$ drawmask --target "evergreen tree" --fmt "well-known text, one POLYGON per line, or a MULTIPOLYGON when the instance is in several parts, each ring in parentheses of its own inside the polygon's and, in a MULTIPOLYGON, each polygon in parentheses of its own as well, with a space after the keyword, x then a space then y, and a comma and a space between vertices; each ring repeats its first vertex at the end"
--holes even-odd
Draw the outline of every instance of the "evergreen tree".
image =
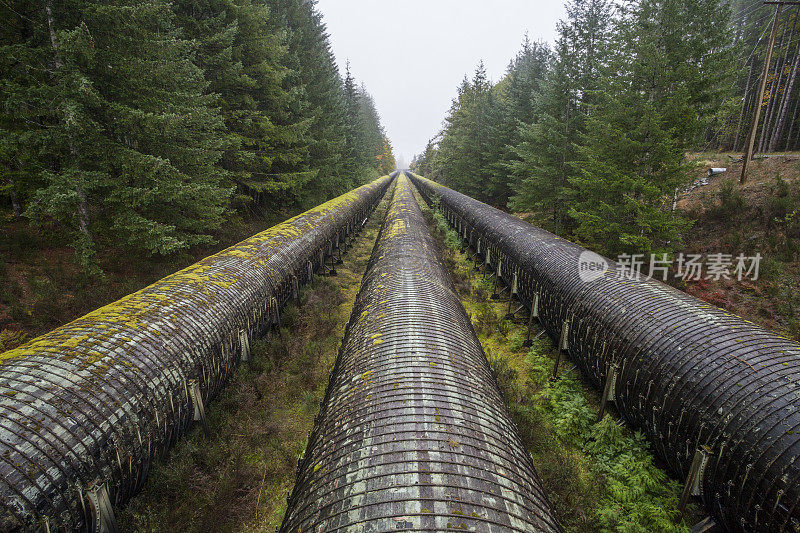
POLYGON ((364 88, 355 87, 348 102, 316 4, 307 0, 168 0, 102 2, 98 0, 21 0, 0 5, 0 78, 0 155, 3 159, 0 191, 11 198, 15 216, 55 224, 73 242, 79 262, 89 271, 97 271, 96 251, 102 246, 167 255, 212 240, 211 233, 220 226, 230 207, 234 187, 242 193, 233 198, 260 201, 259 208, 304 207, 338 195, 394 161, 373 101, 364 88), (349 126, 353 128, 349 153, 345 153, 349 126))
POLYGON ((43 184, 34 191, 26 213, 33 218, 53 217, 72 233, 78 259, 89 270, 97 268, 93 256, 98 238, 108 238, 127 247, 162 254, 212 240, 208 232, 219 225, 231 191, 222 187, 215 166, 225 146, 221 120, 214 107, 214 97, 204 94, 206 83, 196 64, 192 42, 180 38, 169 3, 159 1, 146 4, 125 1, 113 5, 87 1, 73 1, 57 4, 46 1, 42 9, 32 12, 33 30, 24 41, 33 64, 18 63, 17 72, 41 68, 40 85, 25 97, 24 112, 37 125, 26 134, 32 145, 46 148, 47 158, 35 169, 43 184))
POLYGON ((441 137, 441 133, 436 137, 428 141, 422 154, 418 154, 413 157, 409 168, 414 172, 418 173, 434 181, 442 181, 439 174, 438 170, 435 165, 438 154, 437 144, 441 137))
POLYGON ((43 183, 41 173, 47 166, 50 157, 42 130, 46 127, 40 114, 48 108, 47 102, 52 92, 49 86, 53 55, 42 26, 44 7, 40 0, 22 0, 14 3, 13 9, 8 5, 0 4, 0 18, 5 21, 0 27, 0 162, 0 190, 9 196, 12 206, 12 212, 17 219, 21 218, 27 200, 43 183))
POLYGON ((476 198, 487 200, 485 185, 488 181, 487 155, 490 96, 491 85, 487 78, 482 61, 471 80, 465 78, 459 88, 458 96, 453 102, 445 120, 446 127, 438 148, 435 166, 448 185, 476 198))
POLYGON ((385 132, 381 124, 380 117, 377 111, 373 97, 367 92, 366 87, 362 84, 359 91, 359 126, 362 138, 362 148, 365 154, 364 158, 365 162, 363 182, 370 181, 380 174, 381 158, 385 148, 391 148, 385 143, 386 139, 385 132))
POLYGON ((697 122, 694 109, 702 100, 702 83, 687 77, 693 57, 701 61, 715 51, 706 49, 705 55, 681 45, 685 28, 700 22, 693 19, 701 13, 687 9, 679 0, 643 0, 626 8, 617 22, 613 48, 617 53, 611 58, 600 90, 595 93, 596 109, 588 118, 580 172, 569 180, 576 191, 569 213, 576 223, 575 235, 594 248, 611 254, 662 251, 676 247, 688 223, 671 210, 673 196, 677 188, 684 185, 690 180, 693 167, 684 156, 696 132, 697 122))
POLYGON ((293 95, 283 85, 289 70, 283 65, 286 53, 282 34, 274 31, 267 6, 248 0, 183 0, 176 5, 180 22, 187 34, 199 43, 198 64, 204 69, 210 92, 218 95, 230 142, 220 162, 222 170, 238 187, 260 199, 259 207, 269 209, 295 201, 311 174, 294 168, 295 164, 307 156, 310 140, 306 137, 308 122, 285 111, 291 107, 293 95))
POLYGON ((345 140, 345 174, 350 177, 353 183, 360 181, 361 173, 369 163, 367 152, 365 148, 366 138, 361 121, 361 94, 354 78, 351 74, 348 62, 346 69, 346 74, 344 84, 344 95, 346 115, 345 140))
POLYGON ((396 162, 391 144, 388 137, 384 136, 380 154, 378 157, 379 162, 378 167, 378 173, 381 175, 385 175, 391 173, 396 167, 396 162))
POLYGON ((307 156, 301 161, 296 161, 296 168, 309 172, 307 184, 301 191, 300 203, 304 206, 312 205, 343 192, 354 182, 353 176, 348 176, 348 164, 343 155, 346 149, 346 126, 347 122, 343 83, 330 48, 330 44, 321 15, 315 7, 316 2, 307 0, 271 0, 270 6, 274 12, 275 30, 286 32, 287 55, 285 63, 290 70, 285 79, 284 87, 292 88, 294 99, 289 111, 294 122, 307 121, 309 142, 307 156))
POLYGON ((354 180, 353 185, 366 182, 377 177, 380 164, 380 157, 384 149, 384 133, 373 99, 366 91, 364 86, 359 87, 350 72, 348 64, 346 71, 346 75, 344 87, 347 116, 346 140, 347 168, 348 175, 354 180))
POLYGON ((492 150, 488 156, 490 178, 487 194, 495 204, 505 207, 508 203, 513 190, 518 188, 521 177, 515 173, 520 161, 516 148, 522 140, 521 135, 523 129, 535 121, 535 102, 540 96, 551 58, 550 50, 546 44, 530 41, 526 35, 522 48, 510 65, 506 77, 492 89, 495 96, 490 112, 492 150))
POLYGON ((514 149, 518 159, 510 163, 510 169, 518 177, 516 193, 511 202, 513 208, 522 211, 531 211, 539 215, 540 223, 558 233, 569 231, 570 221, 567 217, 567 203, 571 190, 570 178, 575 175, 578 148, 583 140, 586 119, 592 108, 600 77, 600 70, 610 52, 607 46, 610 35, 612 18, 611 3, 606 0, 572 0, 567 6, 567 19, 558 24, 559 36, 546 80, 536 101, 533 120, 520 126, 518 143, 514 149))
POLYGON ((565 62, 570 61, 566 41, 562 38, 556 43, 556 55, 539 99, 535 121, 519 126, 519 140, 514 149, 517 159, 509 164, 511 172, 519 178, 515 194, 509 203, 513 210, 536 213, 538 223, 559 234, 565 229, 566 207, 565 203, 569 176, 572 171, 572 164, 575 159, 579 133, 576 108, 570 89, 571 85, 565 62))

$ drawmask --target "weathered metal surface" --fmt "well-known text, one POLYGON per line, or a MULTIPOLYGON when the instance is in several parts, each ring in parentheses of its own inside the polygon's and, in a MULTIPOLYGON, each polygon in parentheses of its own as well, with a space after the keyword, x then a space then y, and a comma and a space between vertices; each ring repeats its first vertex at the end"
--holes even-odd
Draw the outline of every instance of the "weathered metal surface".
POLYGON ((800 344, 773 333, 657 281, 638 276, 634 279, 620 279, 620 265, 608 260, 609 270, 600 278, 585 283, 578 275, 578 258, 585 249, 480 202, 413 174, 412 179, 429 201, 437 202, 453 225, 465 228, 471 246, 478 240, 495 261, 503 260, 501 278, 508 281, 516 271, 519 295, 528 305, 538 297, 540 322, 555 339, 568 323, 567 350, 576 364, 597 387, 603 387, 608 369, 615 369, 614 400, 620 415, 647 435, 654 450, 680 479, 686 478, 697 450, 703 446, 711 451, 698 488, 708 511, 732 531, 800 531, 800 344))
POLYGON ((0 354, 0 531, 41 529, 60 530, 85 529, 91 521, 89 494, 105 485, 112 503, 121 504, 142 486, 152 460, 165 452, 187 429, 193 420, 203 419, 203 403, 215 395, 236 366, 251 337, 277 324, 281 306, 292 296, 293 283, 305 283, 326 258, 331 242, 356 230, 390 184, 390 177, 384 177, 276 226, 38 338, 17 349, 0 354))
POLYGON ((306 451, 298 466, 298 478, 280 531, 326 531, 463 530, 487 532, 560 531, 530 459, 519 438, 483 352, 429 232, 407 177, 401 176, 366 273, 306 451))

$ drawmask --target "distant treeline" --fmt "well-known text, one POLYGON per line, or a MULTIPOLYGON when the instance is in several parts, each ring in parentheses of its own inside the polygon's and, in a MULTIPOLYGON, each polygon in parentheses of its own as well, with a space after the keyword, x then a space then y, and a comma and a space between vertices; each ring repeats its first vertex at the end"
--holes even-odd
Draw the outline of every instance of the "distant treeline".
POLYGON ((97 266, 96 252, 104 241, 129 250, 167 254, 213 240, 210 234, 235 211, 309 207, 394 168, 393 156, 370 95, 347 73, 343 80, 337 68, 322 19, 313 2, 306 0, 62 0, 16 0, 0 3, 0 183, 16 217, 53 225, 71 238, 83 267, 90 271, 97 266))
MULTIPOLYGON (((691 151, 740 149, 747 133, 774 6, 764 6, 760 0, 570 0, 565 20, 559 22, 556 46, 526 40, 501 82, 491 84, 481 64, 472 79, 465 78, 451 107, 444 128, 412 163, 418 171, 489 203, 533 214, 539 224, 608 254, 662 252, 676 249, 690 223, 672 211, 675 192, 697 174, 685 153, 691 151)), ((763 150, 798 149, 798 89, 795 82, 800 56, 797 6, 783 10, 757 147, 763 150)))

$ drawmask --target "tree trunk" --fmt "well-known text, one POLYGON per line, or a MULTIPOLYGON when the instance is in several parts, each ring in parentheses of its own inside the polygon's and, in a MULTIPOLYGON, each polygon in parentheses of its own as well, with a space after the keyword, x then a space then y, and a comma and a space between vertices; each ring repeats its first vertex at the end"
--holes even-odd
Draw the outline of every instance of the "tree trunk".
POLYGON ((736 130, 733 146, 733 151, 740 151, 739 145, 741 129, 745 110, 747 106, 747 100, 753 71, 754 63, 755 62, 751 61, 742 102, 741 110, 736 130))
POLYGON ((566 103, 564 127, 564 140, 562 156, 562 161, 560 177, 560 181, 556 197, 553 203, 554 207, 554 232, 559 235, 562 230, 562 222, 565 218, 563 213, 564 209, 561 198, 567 181, 567 153, 570 141, 569 134, 569 124, 571 107, 569 98, 567 98, 566 103))
POLYGON ((789 127, 787 139, 785 149, 787 151, 791 150, 792 146, 792 135, 795 129, 797 122, 798 112, 798 108, 800 103, 800 99, 795 99, 795 103, 792 121, 790 122, 789 127))
POLYGON ((45 0, 45 8, 48 25, 49 36, 53 52, 55 69, 58 70, 62 65, 58 52, 58 50, 54 28, 54 25, 52 13, 52 0, 45 0))
POLYGON ((79 231, 91 241, 91 237, 89 229, 89 213, 87 197, 83 188, 79 186, 76 191, 79 199, 78 205, 79 223, 79 231))
MULTIPOLYGON (((89 229, 89 212, 87 195, 83 187, 79 185, 75 188, 78 198, 78 228, 81 234, 85 236, 91 244, 92 240, 89 229)), ((48 25, 49 36, 53 53, 55 71, 60 69, 63 65, 59 56, 52 13, 52 0, 46 0, 44 1, 48 25)), ((77 151, 74 146, 71 138, 69 143, 71 155, 77 159, 77 151)))
POLYGON ((784 93, 776 126, 769 143, 769 151, 775 151, 779 138, 782 136, 785 125, 785 121, 795 81, 798 68, 800 64, 800 48, 795 53, 791 74, 789 76, 787 85, 784 93))
MULTIPOLYGON (((762 128, 759 144, 759 151, 763 153, 768 150, 767 141, 774 132, 770 127, 774 118, 778 101, 777 94, 780 90, 783 77, 783 73, 786 62, 787 52, 783 50, 784 45, 787 41, 787 36, 784 28, 781 38, 781 42, 778 48, 782 51, 781 57, 776 58, 775 67, 776 76, 773 81, 773 84, 770 90, 768 106, 762 128)), ((789 37, 788 41, 791 42, 794 32, 796 24, 796 18, 789 33, 789 37)))
MULTIPOLYGON (((769 88, 768 99, 765 111, 758 143, 757 152, 763 153, 766 148, 765 144, 768 130, 771 122, 773 105, 775 100, 774 96, 780 83, 778 73, 780 62, 780 58, 776 59, 775 74, 769 88)), ((761 103, 763 106, 763 101, 761 103)))
MULTIPOLYGON (((776 87, 777 77, 774 77, 770 86, 768 99, 764 113, 764 117, 762 122, 760 134, 756 152, 763 153, 765 150, 765 143, 771 120, 771 115, 773 102, 773 98, 776 87)), ((763 101, 762 99, 761 105, 763 105, 763 101)))
POLYGON ((8 181, 10 198, 12 206, 13 214, 16 219, 20 219, 22 215, 21 205, 18 198, 14 185, 13 181, 9 176, 8 181))

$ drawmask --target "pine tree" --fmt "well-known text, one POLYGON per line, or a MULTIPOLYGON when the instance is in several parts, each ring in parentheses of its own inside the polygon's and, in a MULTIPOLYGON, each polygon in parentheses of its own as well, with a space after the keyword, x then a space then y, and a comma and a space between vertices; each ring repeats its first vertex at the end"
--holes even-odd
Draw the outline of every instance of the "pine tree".
POLYGON ((274 30, 269 11, 265 5, 247 0, 183 0, 175 6, 185 32, 199 43, 198 62, 209 82, 209 92, 218 95, 230 142, 220 162, 221 171, 240 189, 257 198, 261 208, 271 209, 297 200, 311 173, 293 167, 306 157, 310 140, 306 137, 309 121, 291 115, 286 109, 291 107, 293 95, 283 85, 289 70, 283 65, 286 53, 282 34, 274 30))
POLYGON ((537 222, 557 233, 564 232, 566 213, 565 197, 567 193, 568 179, 572 172, 572 164, 576 158, 576 149, 579 136, 576 107, 570 91, 571 83, 564 63, 569 60, 565 39, 560 39, 556 46, 556 55, 539 99, 536 118, 533 122, 519 126, 520 139, 513 149, 518 159, 509 163, 511 172, 519 178, 515 193, 510 202, 510 206, 517 211, 532 212, 538 215, 537 222))
POLYGON ((385 132, 381 123, 373 97, 368 93, 366 88, 362 82, 359 92, 359 115, 360 127, 363 133, 363 149, 365 153, 366 167, 365 176, 362 180, 362 182, 370 181, 380 174, 381 160, 381 156, 387 146, 390 150, 390 145, 385 144, 386 139, 385 132))
POLYGON ((516 148, 521 141, 521 133, 524 128, 534 122, 536 99, 540 98, 543 84, 551 58, 550 50, 546 44, 530 41, 526 36, 521 50, 509 66, 507 76, 493 88, 494 97, 490 108, 491 150, 488 156, 490 180, 487 189, 487 196, 497 205, 505 207, 508 203, 513 190, 517 189, 521 178, 515 172, 521 162, 516 148))
POLYGON ((368 156, 365 149, 366 138, 361 121, 361 95, 355 80, 350 71, 349 62, 346 67, 346 73, 344 83, 344 95, 346 115, 345 140, 345 172, 353 183, 361 181, 362 173, 368 163, 368 156))
POLYGON ((489 145, 488 133, 490 108, 492 100, 490 83, 487 78, 485 69, 481 61, 471 81, 465 77, 445 120, 446 127, 438 148, 435 164, 438 173, 445 178, 448 185, 481 200, 489 200, 485 186, 489 179, 488 159, 489 145))
POLYGON ((98 0, 21 0, 0 5, 0 67, 0 193, 10 197, 14 215, 53 226, 72 241, 78 260, 88 272, 98 271, 97 251, 109 247, 153 254, 168 254, 213 241, 211 234, 240 202, 259 201, 259 209, 298 208, 323 201, 374 175, 393 158, 373 102, 363 87, 353 90, 351 154, 344 153, 348 122, 345 92, 319 12, 309 0, 167 0, 102 2, 98 0))
POLYGON ((385 146, 385 133, 381 125, 379 116, 372 98, 363 85, 359 86, 350 71, 348 63, 346 70, 346 74, 344 86, 347 116, 346 139, 346 149, 348 169, 348 173, 354 180, 353 185, 367 182, 378 176, 382 156, 385 146))
POLYGON ((49 107, 46 103, 51 96, 50 77, 53 56, 51 48, 42 29, 44 6, 40 0, 14 2, 13 10, 9 5, 0 4, 0 17, 4 22, 0 28, 0 159, 3 163, 0 167, 0 191, 8 195, 14 216, 19 219, 30 196, 43 185, 42 172, 47 166, 50 158, 42 130, 46 127, 41 113, 49 107))
POLYGON ((296 162, 296 167, 309 173, 307 181, 301 192, 300 204, 306 206, 315 204, 344 192, 354 181, 352 176, 347 176, 348 164, 343 156, 345 149, 346 114, 343 83, 331 51, 321 14, 315 8, 315 1, 303 0, 271 0, 270 5, 273 11, 275 30, 286 32, 287 54, 285 64, 289 69, 283 86, 293 89, 293 101, 289 108, 292 122, 307 122, 309 143, 307 155, 304 160, 296 162))
POLYGON ((435 181, 443 182, 439 173, 439 170, 436 165, 436 160, 438 156, 437 144, 441 138, 441 133, 436 137, 430 140, 426 143, 426 147, 422 154, 418 154, 413 157, 409 166, 411 170, 435 181))
POLYGON ((378 167, 378 171, 380 175, 385 175, 391 173, 396 167, 396 162, 391 144, 389 138, 384 136, 380 155, 378 157, 379 162, 378 167))
POLYGON ((688 102, 693 111, 694 117, 686 134, 692 147, 701 149, 710 141, 716 148, 724 139, 724 130, 727 118, 741 108, 733 98, 735 78, 740 67, 735 57, 742 54, 742 47, 736 46, 732 35, 730 3, 726 0, 691 0, 665 6, 681 24, 675 30, 664 35, 668 46, 667 54, 670 58, 666 67, 674 79, 685 84, 689 97, 688 102))

